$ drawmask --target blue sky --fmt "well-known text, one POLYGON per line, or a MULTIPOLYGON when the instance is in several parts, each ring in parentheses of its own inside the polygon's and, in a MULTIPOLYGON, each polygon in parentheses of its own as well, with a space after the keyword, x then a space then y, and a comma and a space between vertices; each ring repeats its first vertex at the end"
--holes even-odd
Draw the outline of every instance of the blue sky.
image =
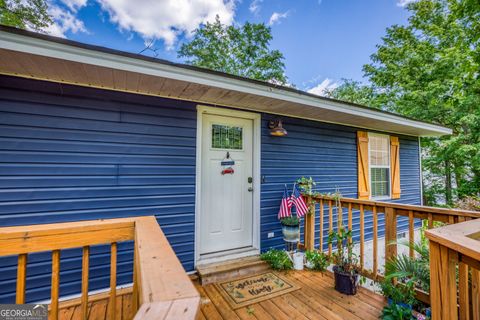
POLYGON ((280 50, 285 55, 286 73, 290 81, 298 88, 320 94, 323 89, 334 86, 343 78, 363 81, 362 65, 369 62, 369 56, 375 52, 375 45, 380 43, 387 27, 396 24, 405 24, 409 15, 403 6, 411 0, 258 0, 70 0, 50 0, 50 11, 56 23, 47 30, 51 34, 86 43, 137 53, 143 49, 146 42, 154 41, 156 52, 148 51, 143 53, 172 61, 180 61, 176 55, 176 49, 191 36, 191 31, 202 22, 213 20, 218 13, 223 23, 241 25, 247 21, 258 23, 262 22, 271 25, 273 35, 272 48, 280 50))

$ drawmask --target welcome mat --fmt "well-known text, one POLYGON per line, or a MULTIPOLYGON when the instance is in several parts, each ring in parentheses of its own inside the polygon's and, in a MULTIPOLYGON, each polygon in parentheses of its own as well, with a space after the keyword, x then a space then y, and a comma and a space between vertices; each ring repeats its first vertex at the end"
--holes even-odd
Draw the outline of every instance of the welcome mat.
POLYGON ((234 310, 245 306, 265 300, 299 289, 299 287, 294 284, 290 283, 280 275, 270 272, 235 280, 215 284, 221 294, 234 310))

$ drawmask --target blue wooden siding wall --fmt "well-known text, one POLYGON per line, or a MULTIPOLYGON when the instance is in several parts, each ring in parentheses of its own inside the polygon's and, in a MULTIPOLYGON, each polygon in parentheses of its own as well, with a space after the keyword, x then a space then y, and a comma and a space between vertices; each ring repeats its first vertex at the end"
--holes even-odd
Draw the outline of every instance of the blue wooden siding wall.
MULTIPOLYGON (((195 104, 163 99, 7 77, 0 77, 0 226, 7 226, 144 215, 155 215, 186 270, 193 270, 194 230, 196 115, 195 104)), ((51 254, 29 255, 27 301, 38 301, 50 297, 51 254)), ((61 275, 61 296, 80 292, 81 250, 62 250, 61 275)), ((109 286, 109 252, 107 247, 99 246, 92 249, 90 286, 92 290, 109 286)), ((17 259, 13 257, 0 259, 0 303, 14 301, 17 259)), ((119 246, 118 283, 130 283, 132 279, 132 244, 126 243, 119 246)))
MULTIPOLYGON (((8 226, 154 214, 186 270, 191 271, 194 267, 194 233, 196 110, 193 103, 9 77, 0 76, 0 226, 8 226)), ((312 176, 318 183, 318 192, 333 192, 337 186, 344 196, 357 197, 356 128, 283 117, 289 136, 280 138, 270 136, 267 127, 268 120, 273 119, 272 115, 262 114, 261 193, 261 250, 272 247, 283 248, 280 226, 276 217, 284 183, 290 187, 299 176, 312 176), (274 238, 266 237, 269 232, 274 232, 274 238)), ((400 143, 401 178, 402 197, 398 202, 420 204, 418 142, 416 138, 401 136, 400 143)), ((27 290, 27 301, 37 301, 49 298, 51 262, 50 253, 29 254, 27 290)), ((81 270, 81 249, 62 250, 61 275, 61 296, 80 292, 81 270)), ((93 290, 109 286, 109 252, 106 246, 92 247, 90 288, 93 290)), ((0 303, 14 302, 17 257, 0 258, 0 303)), ((132 279, 132 243, 124 243, 119 246, 118 283, 130 283, 132 279)), ((372 220, 367 218, 366 226, 371 228, 372 220)), ((358 229, 358 214, 354 221, 358 229)), ((383 232, 382 220, 379 229, 383 232)))
MULTIPOLYGON (((261 246, 263 251, 273 248, 284 248, 281 231, 281 227, 277 219, 279 204, 285 183, 290 191, 293 183, 299 176, 312 177, 317 183, 317 191, 323 193, 333 193, 337 188, 343 196, 357 198, 357 160, 356 133, 359 129, 340 125, 283 117, 283 124, 288 132, 288 136, 279 138, 270 136, 266 123, 269 119, 275 119, 274 115, 264 115, 263 120, 266 124, 262 126, 262 142, 261 171, 263 183, 261 193, 261 246), (267 238, 270 232, 274 233, 274 238, 267 238)), ((400 140, 400 148, 401 198, 393 201, 400 203, 421 205, 420 172, 418 137, 399 136, 400 140)), ((373 231, 373 217, 366 211, 365 218, 365 240, 371 240, 373 231)), ((354 210, 353 223, 353 230, 354 238, 359 239, 359 213, 354 210)), ((327 248, 328 212, 325 206, 324 217, 324 243, 327 248)), ((398 231, 408 230, 408 220, 399 218, 399 224, 398 231)), ((379 214, 379 237, 384 235, 384 216, 379 214)), ((316 230, 319 231, 319 209, 317 204, 316 217, 316 230)), ((315 237, 317 249, 319 245, 319 232, 315 237)), ((334 209, 334 226, 336 227, 337 213, 334 209)), ((347 221, 347 213, 342 216, 347 221)))

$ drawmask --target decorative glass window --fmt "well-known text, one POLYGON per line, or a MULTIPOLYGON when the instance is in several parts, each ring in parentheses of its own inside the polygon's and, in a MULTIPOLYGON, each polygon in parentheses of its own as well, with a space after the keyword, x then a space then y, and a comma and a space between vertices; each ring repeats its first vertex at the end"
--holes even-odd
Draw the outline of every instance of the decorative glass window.
POLYGON ((237 127, 231 126, 214 124, 212 127, 212 148, 225 149, 235 149, 239 150, 243 148, 243 130, 241 127, 237 127))
POLYGON ((390 197, 390 140, 389 136, 369 133, 369 157, 370 173, 371 195, 372 198, 386 197, 390 197))

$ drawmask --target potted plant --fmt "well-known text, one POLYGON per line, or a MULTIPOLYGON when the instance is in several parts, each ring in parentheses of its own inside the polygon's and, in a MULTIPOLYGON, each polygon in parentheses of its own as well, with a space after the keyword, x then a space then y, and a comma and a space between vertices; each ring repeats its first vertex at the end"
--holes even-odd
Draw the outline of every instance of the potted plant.
POLYGON ((305 253, 306 261, 306 265, 309 269, 317 271, 325 271, 329 264, 329 259, 327 255, 322 252, 315 250, 307 250, 305 253))
POLYGON ((294 242, 298 242, 300 238, 300 221, 298 217, 294 216, 290 216, 288 217, 283 218, 280 220, 282 227, 282 232, 284 241, 292 243, 294 242))
POLYGON ((311 196, 313 195, 314 191, 313 191, 316 185, 316 183, 313 179, 312 177, 306 178, 307 177, 302 177, 298 179, 297 178, 296 182, 302 194, 308 195, 311 196))
POLYGON ((329 234, 328 243, 332 244, 335 242, 337 246, 337 250, 332 253, 332 257, 335 285, 335 289, 341 293, 349 295, 355 295, 356 293, 360 278, 357 267, 358 259, 356 255, 353 251, 353 241, 349 241, 352 237, 351 231, 341 226, 337 232, 333 231, 329 234))

